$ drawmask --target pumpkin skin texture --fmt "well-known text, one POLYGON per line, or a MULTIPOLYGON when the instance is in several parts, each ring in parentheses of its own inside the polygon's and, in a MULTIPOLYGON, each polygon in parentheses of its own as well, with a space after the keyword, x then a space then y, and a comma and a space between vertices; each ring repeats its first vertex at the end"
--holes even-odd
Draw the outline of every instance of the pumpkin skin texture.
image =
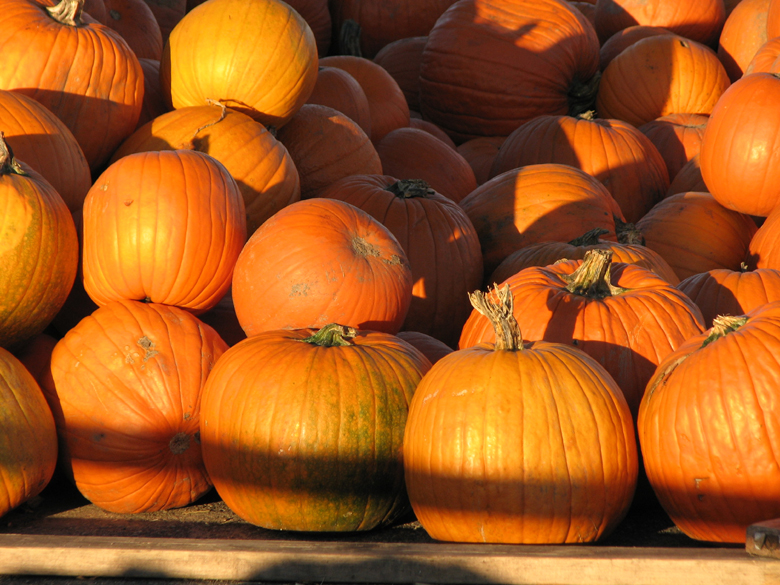
POLYGON ((640 40, 649 37, 664 34, 669 34, 671 31, 662 27, 649 26, 645 25, 634 25, 621 30, 614 34, 601 44, 600 53, 600 68, 602 72, 612 60, 625 49, 640 40))
POLYGON ((750 269, 763 268, 780 269, 780 241, 778 224, 780 223, 780 208, 776 208, 765 220, 761 226, 755 233, 749 243, 746 263, 750 269))
POLYGON ((186 149, 204 153, 219 161, 235 180, 243 197, 246 215, 247 233, 251 234, 268 218, 283 207, 300 199, 300 178, 294 162, 284 146, 261 124, 242 113, 214 104, 177 109, 159 116, 135 132, 120 146, 111 159, 112 163, 129 154, 152 151, 186 149))
POLYGON ((143 0, 103 0, 107 10, 107 19, 105 24, 120 34, 139 59, 145 58, 159 61, 162 57, 163 43, 161 31, 156 19, 148 4, 143 0))
POLYGON ((752 272, 745 269, 738 270, 718 269, 690 276, 678 284, 677 288, 686 294, 701 309, 707 326, 711 327, 715 318, 720 315, 728 315, 737 316, 745 314, 761 305, 780 300, 780 271, 763 267, 752 272))
POLYGON ((294 203, 271 217, 249 238, 235 265, 232 288, 233 302, 239 322, 249 338, 263 331, 279 329, 318 328, 336 322, 351 327, 397 333, 406 317, 412 297, 412 272, 404 250, 389 230, 369 215, 351 204, 331 199, 315 198, 294 203))
POLYGON ((561 164, 541 164, 527 166, 502 173, 480 186, 460 202, 478 233, 482 249, 485 273, 489 274, 511 253, 527 245, 549 240, 568 241, 591 229, 602 228, 611 234, 615 233, 615 217, 625 220, 617 203, 597 179, 576 168, 561 164))
POLYGON ((164 44, 168 42, 170 34, 173 29, 184 16, 187 11, 187 0, 144 0, 152 11, 159 26, 164 44))
POLYGON ((12 348, 43 331, 64 304, 75 280, 78 264, 79 244, 73 219, 61 197, 43 177, 26 165, 15 160, 0 133, 0 200, 2 204, 0 215, 0 278, 0 347, 12 348))
POLYGON ((307 100, 316 82, 318 61, 316 42, 310 27, 297 12, 284 2, 277 0, 218 0, 199 5, 187 14, 172 31, 161 61, 161 80, 174 108, 203 105, 210 99, 247 114, 265 125, 283 126, 307 100))
POLYGON ((506 137, 479 137, 464 142, 457 146, 458 152, 468 161, 474 172, 478 185, 482 185, 491 178, 491 171, 493 163, 498 152, 506 137))
POLYGON ((770 0, 741 0, 727 19, 719 39, 717 51, 720 59, 727 71, 732 82, 740 78, 758 50, 767 42, 766 25, 770 0))
POLYGON ((50 110, 67 126, 81 147, 93 173, 102 166, 123 139, 133 131, 139 118, 143 97, 143 74, 136 56, 118 33, 94 21, 82 22, 79 9, 84 0, 64 0, 57 7, 68 9, 75 25, 63 24, 49 16, 44 4, 31 0, 4 0, 0 6, 3 16, 0 26, 0 89, 17 91, 34 99, 50 110))
POLYGON ((774 38, 769 40, 759 48, 746 68, 745 75, 762 72, 767 73, 777 73, 780 69, 780 38, 774 38))
POLYGON ((317 332, 313 329, 268 331, 242 341, 225 353, 209 377, 204 390, 201 421, 204 461, 219 495, 234 512, 247 521, 265 528, 304 531, 363 531, 389 523, 409 509, 403 482, 402 442, 409 402, 417 385, 430 364, 423 354, 395 336, 379 332, 359 331, 332 324, 317 332))
POLYGON ((315 38, 319 57, 323 57, 327 54, 331 44, 332 30, 332 20, 328 5, 328 0, 290 0, 287 3, 300 14, 310 27, 315 38))
POLYGON ((0 348, 0 517, 41 492, 49 482, 54 472, 57 459, 57 436, 51 411, 38 384, 22 363, 5 349, 0 348))
POLYGON ((320 66, 318 70, 318 77, 313 91, 306 104, 317 104, 332 108, 342 113, 360 126, 367 136, 371 136, 371 115, 368 100, 362 88, 354 78, 347 71, 334 67, 320 66))
POLYGON ((580 169, 600 180, 619 204, 627 222, 636 222, 665 194, 669 186, 669 176, 664 160, 651 141, 634 127, 620 120, 594 119, 590 115, 576 116, 539 116, 517 128, 505 139, 494 161, 492 171, 493 176, 514 168, 533 164, 554 163, 569 165, 580 169))
POLYGON ((682 166, 672 181, 666 197, 680 193, 691 192, 709 192, 701 174, 700 159, 700 153, 693 156, 689 162, 682 166))
POLYGON ((702 139, 708 120, 708 116, 696 114, 671 114, 646 123, 638 128, 654 145, 662 157, 666 165, 670 179, 674 179, 682 167, 692 158, 700 152, 702 139))
POLYGON ((560 260, 581 260, 590 249, 608 249, 613 253, 612 262, 635 264, 650 270, 674 286, 678 284, 680 280, 665 260, 657 253, 641 244, 617 242, 599 239, 601 235, 606 235, 606 230, 597 228, 567 243, 549 241, 530 245, 519 249, 505 258, 486 282, 491 283, 501 283, 521 270, 533 266, 548 266, 560 260))
POLYGON ((416 331, 400 331, 396 336, 405 341, 420 351, 429 360, 431 364, 435 364, 438 360, 452 352, 453 349, 441 341, 427 334, 416 331))
POLYGON ((463 325, 470 312, 467 294, 481 286, 483 271, 482 256, 478 236, 464 210, 422 181, 398 181, 395 177, 384 175, 361 175, 347 178, 334 183, 322 196, 349 203, 366 212, 390 230, 404 250, 409 260, 414 284, 410 307, 402 327, 426 333, 454 347, 463 325))
POLYGON ((659 501, 675 524, 689 537, 707 541, 744 543, 747 525, 780 515, 780 466, 777 459, 778 408, 776 398, 777 380, 780 375, 780 302, 774 301, 738 317, 720 317, 714 328, 690 339, 662 362, 647 388, 639 411, 638 432, 648 478, 659 501))
POLYGON ((597 0, 596 5, 596 30, 600 39, 604 42, 617 32, 629 26, 636 25, 658 26, 666 28, 679 35, 709 46, 716 46, 719 35, 726 19, 725 7, 722 0, 689 0, 685 2, 670 2, 666 0, 597 0))
POLYGON ((572 346, 546 342, 524 342, 520 337, 512 349, 488 343, 451 353, 439 360, 423 378, 412 399, 404 437, 404 468, 408 495, 417 519, 433 539, 462 542, 537 543, 593 542, 613 529, 624 518, 635 491, 638 466, 633 424, 626 400, 614 381, 596 361, 572 346))
MULTIPOLYGON (((542 340, 573 345, 598 361, 613 377, 622 391, 635 418, 646 385, 660 361, 690 337, 705 330, 704 320, 698 307, 680 291, 650 271, 632 264, 612 263, 610 250, 593 250, 587 252, 583 260, 562 261, 548 267, 530 267, 505 280, 514 298, 514 314, 525 338, 530 341, 542 340)), ((459 345, 461 349, 496 340, 489 321, 477 311, 473 312, 464 326, 459 345)))
POLYGON ((674 34, 653 36, 640 40, 626 49, 613 59, 603 72, 596 101, 596 108, 600 116, 606 118, 616 118, 638 127, 659 117, 675 113, 710 114, 721 96, 731 83, 726 72, 713 50, 701 44, 674 34))
POLYGON ((81 208, 85 197, 92 183, 89 166, 79 145, 68 128, 46 108, 36 101, 18 92, 0 90, 0 124, 6 140, 10 143, 16 157, 43 175, 62 198, 72 213, 81 208))
POLYGON ((214 365, 228 347, 215 331, 184 310, 164 305, 131 301, 116 301, 98 309, 68 332, 53 349, 51 365, 52 385, 44 389, 56 421, 65 466, 82 495, 104 510, 126 514, 170 509, 191 504, 212 487, 203 465, 198 434, 202 387, 214 365))
POLYGON ((780 149, 780 112, 776 106, 780 97, 780 78, 770 73, 756 73, 743 77, 732 85, 713 110, 702 140, 700 160, 702 176, 713 197, 725 207, 747 214, 766 217, 780 201, 780 169, 776 163, 776 157, 780 149))
POLYGON ((424 118, 436 123, 459 143, 478 136, 506 136, 522 123, 542 114, 563 115, 588 110, 594 89, 589 86, 598 70, 599 44, 592 26, 581 12, 561 0, 541 0, 533 2, 518 0, 462 0, 452 5, 438 20, 428 36, 420 67, 420 110, 424 118))
POLYGON ((419 112, 419 73, 423 50, 427 41, 427 36, 415 36, 400 39, 386 45, 374 56, 373 61, 385 69, 397 82, 405 97, 408 106, 411 111, 419 112))
POLYGON ((164 114, 170 111, 161 88, 159 76, 160 64, 159 60, 154 60, 142 58, 138 60, 142 68, 144 76, 144 99, 136 130, 155 118, 164 114))
POLYGON ((83 273, 85 290, 99 307, 119 299, 140 300, 178 306, 198 314, 214 306, 230 287, 233 266, 246 240, 246 223, 243 199, 235 181, 216 159, 196 151, 178 150, 148 152, 129 155, 112 164, 96 181, 85 200, 83 219, 83 273))

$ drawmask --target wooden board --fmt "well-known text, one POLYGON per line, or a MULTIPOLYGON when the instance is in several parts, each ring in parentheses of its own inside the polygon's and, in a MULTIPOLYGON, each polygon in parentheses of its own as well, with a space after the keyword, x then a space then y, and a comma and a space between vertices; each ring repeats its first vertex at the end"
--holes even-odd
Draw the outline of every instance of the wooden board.
POLYGON ((1 534, 0 539, 0 574, 99 577, 125 577, 337 583, 460 583, 638 585, 711 585, 718 583, 733 585, 780 584, 780 562, 751 556, 743 548, 632 548, 628 547, 479 545, 440 543, 370 543, 269 541, 77 536, 72 537, 11 534, 1 534))

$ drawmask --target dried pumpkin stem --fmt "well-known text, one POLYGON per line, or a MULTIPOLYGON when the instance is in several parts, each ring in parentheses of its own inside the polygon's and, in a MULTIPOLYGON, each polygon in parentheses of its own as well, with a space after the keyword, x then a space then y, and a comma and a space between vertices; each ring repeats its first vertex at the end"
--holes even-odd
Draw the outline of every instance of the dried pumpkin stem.
POLYGON ((469 298, 473 307, 490 321, 494 330, 496 339, 495 350, 518 351, 523 349, 523 340, 519 326, 513 314, 513 298, 508 283, 500 290, 496 284, 493 289, 494 295, 486 294, 479 290, 469 294, 469 298))
POLYGON ((702 344, 702 348, 715 341, 737 330, 747 323, 748 317, 743 315, 739 316, 720 315, 714 318, 713 322, 713 326, 710 330, 709 334, 702 344))
POLYGON ((613 252, 607 249, 596 249, 586 252, 582 264, 571 274, 560 277, 567 283, 566 289, 573 294, 594 298, 603 298, 624 293, 627 289, 614 286, 611 282, 611 268, 613 252))
POLYGON ((589 231, 581 236, 570 241, 569 244, 575 246, 590 246, 598 244, 600 236, 610 233, 608 232, 610 231, 603 228, 596 228, 589 231))
POLYGON ((421 179, 410 179, 406 180, 399 180, 385 189, 398 197, 404 199, 419 197, 426 197, 431 195, 436 192, 427 182, 421 179))
POLYGON ((340 31, 339 42, 340 54, 353 56, 362 57, 362 52, 360 46, 360 39, 362 30, 360 25, 354 19, 346 19, 343 23, 340 31))
POLYGON ((48 14, 55 20, 61 24, 69 26, 78 26, 83 25, 82 16, 85 0, 61 0, 56 6, 50 7, 45 7, 48 14))
POLYGON ((586 82, 575 82, 568 93, 569 116, 577 116, 592 109, 594 105, 598 91, 602 73, 598 72, 586 82))
POLYGON ((14 174, 24 176, 28 175, 15 159, 11 147, 7 143, 3 132, 0 132, 0 175, 14 174))
POLYGON ((636 228, 635 224, 622 221, 620 218, 616 217, 614 219, 616 227, 616 234, 618 242, 622 244, 638 245, 645 245, 645 239, 641 231, 636 228))
POLYGON ((318 332, 311 336, 300 341, 323 347, 345 346, 352 345, 351 340, 357 336, 357 329, 334 323, 331 323, 322 327, 318 332))

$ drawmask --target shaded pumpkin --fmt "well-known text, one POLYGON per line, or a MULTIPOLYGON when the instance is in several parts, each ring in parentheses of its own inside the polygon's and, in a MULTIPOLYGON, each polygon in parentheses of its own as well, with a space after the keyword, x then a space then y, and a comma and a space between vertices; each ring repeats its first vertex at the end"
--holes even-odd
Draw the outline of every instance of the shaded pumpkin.
POLYGON ((717 50, 718 56, 723 64, 732 82, 740 78, 760 48, 767 42, 766 25, 770 0, 741 0, 728 17, 719 38, 717 50))
POLYGON ((453 349, 441 341, 425 333, 414 331, 400 331, 396 336, 418 349, 432 364, 435 364, 438 360, 452 352, 453 349))
POLYGON ((670 180, 674 179, 682 167, 700 152, 702 138, 709 116, 697 114, 669 114, 642 125, 637 129, 648 137, 661 155, 666 165, 670 180))
POLYGON ((159 26, 164 44, 167 43, 171 32, 187 12, 187 0, 144 0, 152 11, 159 26))
POLYGON ((328 0, 288 0, 287 3, 299 13, 311 28, 316 41, 318 56, 323 57, 327 55, 331 46, 332 34, 332 20, 328 4, 328 0))
POLYGON ((780 72, 780 38, 776 37, 767 41, 758 49, 749 63, 745 70, 745 75, 753 73, 776 73, 780 72))
POLYGON ((749 243, 746 259, 746 263, 750 269, 763 268, 780 269, 780 234, 778 226, 780 222, 780 208, 776 208, 769 215, 755 233, 749 243))
POLYGON ((158 61, 162 58, 163 40, 159 25, 149 5, 143 0, 103 0, 107 11, 106 25, 118 32, 127 43, 139 59, 144 58, 158 61))
POLYGON ((414 36, 399 39, 387 44, 373 57, 373 61, 382 67, 394 78, 404 95, 409 109, 413 111, 419 111, 419 76, 423 50, 427 41, 427 36, 414 36))
POLYGON ((652 36, 671 33, 668 29, 662 27, 645 25, 633 25, 620 30, 615 33, 602 43, 600 50, 600 69, 603 71, 615 57, 627 48, 642 39, 652 36))
POLYGON ((319 66, 317 80, 312 93, 306 103, 326 106, 334 109, 342 113, 360 126, 367 136, 371 136, 371 116, 368 101, 364 91, 354 78, 347 71, 335 67, 319 66))
POLYGON ((97 506, 109 511, 126 514, 170 509, 188 505, 210 490, 211 484, 202 462, 199 423, 202 388, 213 367, 227 347, 215 331, 187 312, 172 306, 132 301, 115 301, 98 309, 68 332, 54 348, 51 361, 51 385, 43 388, 55 417, 64 465, 81 494, 97 506))
POLYGON ((678 193, 691 192, 708 192, 708 189, 702 177, 700 162, 700 154, 696 154, 684 165, 680 169, 672 181, 666 196, 668 197, 678 193))
POLYGON ((411 117, 409 127, 425 131, 434 136, 443 142, 448 146, 454 150, 457 150, 457 146, 451 138, 440 128, 431 122, 419 118, 411 117))
POLYGON ((495 159, 501 146, 506 137, 479 137, 464 142, 457 146, 458 152, 468 161, 474 172, 478 185, 481 185, 491 178, 490 173, 495 159))
POLYGON ((143 71, 144 77, 144 97, 140 116, 137 125, 136 130, 145 124, 157 117, 167 113, 170 109, 166 102, 160 83, 159 74, 160 64, 158 60, 154 60, 141 58, 139 62, 143 71))

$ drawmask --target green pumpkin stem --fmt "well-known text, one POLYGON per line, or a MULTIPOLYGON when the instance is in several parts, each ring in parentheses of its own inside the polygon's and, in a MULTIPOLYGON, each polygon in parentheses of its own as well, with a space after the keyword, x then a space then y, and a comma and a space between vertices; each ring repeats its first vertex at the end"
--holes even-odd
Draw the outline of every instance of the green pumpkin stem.
POLYGON ((351 340, 357 336, 357 329, 334 323, 331 323, 322 327, 318 332, 311 336, 301 340, 303 342, 308 343, 322 347, 347 346, 352 344, 351 340))
POLYGON ((16 160, 14 156, 12 148, 7 143, 3 132, 0 132, 0 176, 4 175, 13 174, 24 176, 28 175, 16 160))
POLYGON ((611 269, 613 252, 608 249, 595 249, 586 252, 582 264, 572 273, 561 277, 567 284, 565 288, 573 294, 599 299, 624 293, 628 290, 611 284, 611 269))
POLYGON ((339 44, 340 54, 353 56, 362 57, 362 52, 360 47, 361 27, 355 20, 347 19, 343 23, 340 31, 339 40, 339 44))
POLYGON ((715 341, 737 330, 747 323, 748 317, 743 315, 739 316, 720 315, 714 318, 712 327, 709 332, 708 336, 702 344, 702 348, 715 341))
POLYGON ((581 236, 572 240, 568 243, 573 246, 592 246, 598 244, 600 236, 610 233, 608 232, 610 231, 603 228, 596 228, 589 231, 581 236))
POLYGON ((508 284, 500 289, 494 284, 493 295, 488 294, 478 291, 469 294, 470 301, 475 310, 487 318, 493 326, 496 338, 495 349, 506 351, 518 351, 523 350, 524 344, 521 331, 513 313, 513 297, 508 284))
POLYGON ((78 26, 83 25, 82 14, 84 6, 85 0, 62 0, 55 6, 49 7, 45 7, 48 14, 55 20, 61 24, 69 26, 78 26))
POLYGON ((576 82, 571 88, 568 94, 569 116, 578 116, 593 109, 598 91, 602 73, 598 72, 586 82, 576 82))
POLYGON ((410 179, 406 180, 399 180, 385 189, 398 197, 404 199, 419 197, 425 197, 429 196, 435 192, 426 181, 419 179, 410 179))

